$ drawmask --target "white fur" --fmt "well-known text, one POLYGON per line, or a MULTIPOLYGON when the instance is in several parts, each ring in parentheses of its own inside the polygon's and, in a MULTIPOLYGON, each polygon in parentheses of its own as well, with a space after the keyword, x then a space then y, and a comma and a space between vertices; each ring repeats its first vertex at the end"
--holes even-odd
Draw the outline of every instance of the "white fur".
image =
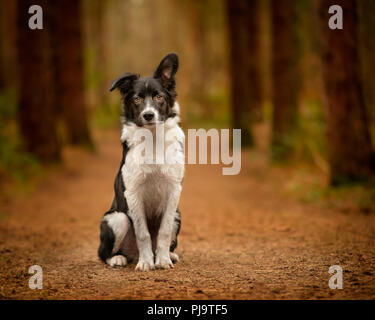
MULTIPOLYGON (((138 130, 145 129, 132 124, 124 124, 122 133, 121 140, 127 142, 129 149, 126 157, 125 164, 122 168, 122 175, 126 190, 125 195, 129 208, 129 215, 133 222, 139 254, 139 260, 136 270, 147 271, 156 267, 165 269, 174 267, 170 257, 169 248, 172 238, 174 219, 178 204, 181 191, 181 184, 184 174, 184 133, 178 125, 179 117, 177 116, 166 120, 163 127, 164 131, 163 141, 164 149, 164 163, 140 163, 136 148, 140 141, 135 137, 138 130), (163 214, 157 240, 155 265, 150 236, 147 226, 147 216, 153 214, 163 214)), ((155 130, 150 129, 153 135, 154 147, 158 142, 155 130)), ((180 108, 176 102, 174 107, 176 112, 180 108)))
POLYGON ((118 266, 125 266, 127 263, 127 258, 122 255, 116 255, 112 257, 107 259, 106 262, 109 266, 113 267, 118 266))
POLYGON ((123 240, 130 227, 129 221, 125 214, 120 212, 114 212, 104 216, 103 220, 107 222, 108 226, 112 229, 115 236, 115 242, 113 247, 112 254, 117 253, 123 240))
POLYGON ((158 111, 153 107, 151 105, 148 99, 146 105, 146 106, 144 110, 142 111, 141 116, 142 118, 145 113, 152 112, 154 115, 156 121, 159 121, 160 119, 160 117, 158 111))
POLYGON ((174 263, 179 261, 179 257, 176 253, 172 252, 170 252, 170 258, 174 263))

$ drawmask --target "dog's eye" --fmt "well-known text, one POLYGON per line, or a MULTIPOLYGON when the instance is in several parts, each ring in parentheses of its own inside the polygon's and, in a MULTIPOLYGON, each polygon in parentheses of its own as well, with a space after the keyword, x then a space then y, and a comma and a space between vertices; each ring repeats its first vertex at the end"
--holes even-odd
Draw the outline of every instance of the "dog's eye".
POLYGON ((135 104, 140 104, 143 100, 143 99, 139 97, 135 97, 134 100, 135 104))
POLYGON ((154 100, 159 102, 162 101, 163 97, 162 96, 158 94, 159 95, 154 96, 153 100, 154 98, 154 100))

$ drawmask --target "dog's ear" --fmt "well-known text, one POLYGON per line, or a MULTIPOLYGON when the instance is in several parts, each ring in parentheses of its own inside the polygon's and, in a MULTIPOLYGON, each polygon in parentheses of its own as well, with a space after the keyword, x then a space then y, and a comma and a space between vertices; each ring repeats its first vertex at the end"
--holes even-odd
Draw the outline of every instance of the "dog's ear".
POLYGON ((165 88, 169 89, 173 88, 175 83, 174 78, 175 75, 177 71, 179 63, 178 59, 178 55, 175 53, 170 53, 164 57, 160 63, 158 67, 154 73, 153 77, 157 79, 161 79, 162 83, 165 88))
POLYGON ((119 89, 121 93, 126 93, 126 92, 129 88, 130 84, 135 80, 137 80, 140 76, 139 74, 131 73, 125 73, 124 75, 114 80, 110 88, 110 91, 112 91, 116 89, 119 89))

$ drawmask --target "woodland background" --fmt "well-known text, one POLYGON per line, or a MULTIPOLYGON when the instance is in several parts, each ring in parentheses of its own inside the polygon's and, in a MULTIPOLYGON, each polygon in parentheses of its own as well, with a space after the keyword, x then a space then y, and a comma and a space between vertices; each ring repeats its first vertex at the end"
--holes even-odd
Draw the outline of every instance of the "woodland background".
MULTIPOLYGON (((242 146, 252 148, 265 145, 270 164, 316 169, 327 178, 325 186, 349 185, 354 187, 365 209, 370 211, 375 197, 373 182, 375 163, 374 151, 375 61, 373 53, 375 48, 375 2, 370 0, 342 0, 338 1, 318 0, 284 1, 160 0, 69 0, 53 1, 3 0, 0 5, 1 22, 0 31, 0 183, 21 185, 28 184, 50 167, 65 162, 61 152, 69 145, 83 147, 94 152, 96 143, 93 133, 119 126, 120 107, 118 95, 107 92, 111 81, 126 71, 150 74, 163 56, 172 51, 179 53, 178 90, 184 128, 242 128, 242 146), (342 5, 344 12, 344 30, 329 30, 328 25, 328 7, 333 4, 342 5), (28 9, 31 4, 40 4, 44 11, 44 30, 30 30, 28 26, 28 9)), ((319 197, 325 192, 319 189, 319 197)))

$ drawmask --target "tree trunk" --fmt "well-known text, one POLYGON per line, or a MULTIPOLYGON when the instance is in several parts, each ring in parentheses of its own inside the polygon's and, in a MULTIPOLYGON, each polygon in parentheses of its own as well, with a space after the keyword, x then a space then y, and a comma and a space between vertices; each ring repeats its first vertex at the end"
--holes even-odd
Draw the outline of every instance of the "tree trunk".
POLYGON ((55 36, 54 40, 56 52, 55 53, 55 82, 56 103, 59 105, 65 125, 68 142, 74 145, 92 146, 92 142, 89 130, 87 112, 84 95, 83 51, 81 31, 81 1, 77 0, 60 0, 49 4, 54 6, 54 25, 55 36))
POLYGON ((197 0, 192 0, 188 2, 188 13, 191 26, 191 40, 194 50, 194 62, 191 80, 191 91, 192 99, 199 108, 201 117, 207 119, 211 113, 210 112, 211 107, 207 102, 208 88, 208 84, 210 77, 207 62, 207 49, 206 12, 205 12, 207 4, 197 0))
POLYGON ((55 105, 51 94, 52 90, 52 77, 50 65, 51 53, 49 42, 50 34, 49 28, 44 24, 44 29, 40 30, 31 30, 28 25, 28 21, 31 16, 28 12, 30 6, 36 4, 42 7, 45 15, 48 1, 44 0, 24 0, 18 1, 17 14, 18 37, 17 42, 19 70, 19 108, 18 112, 19 128, 27 150, 37 156, 44 162, 53 162, 60 159, 60 148, 57 137, 56 128, 56 118, 55 105))
POLYGON ((5 30, 3 22, 4 20, 4 8, 5 6, 3 2, 0 2, 0 93, 5 87, 5 76, 6 78, 5 71, 5 65, 4 52, 4 48, 5 44, 4 39, 5 30))
POLYGON ((297 61, 297 49, 295 28, 294 23, 295 19, 294 0, 279 0, 277 1, 272 1, 272 73, 273 107, 271 147, 271 159, 277 161, 282 161, 287 159, 291 154, 293 150, 293 144, 292 140, 297 124, 298 82, 297 61))
POLYGON ((108 85, 112 79, 108 76, 107 47, 106 30, 107 26, 105 22, 105 16, 107 8, 108 2, 101 0, 90 0, 90 4, 92 12, 91 18, 93 19, 92 24, 94 36, 93 39, 93 49, 95 50, 94 63, 94 67, 96 70, 95 76, 99 79, 98 80, 96 87, 97 102, 95 106, 101 108, 108 107, 108 85))
POLYGON ((247 57, 249 66, 248 72, 250 101, 250 106, 252 114, 252 120, 258 121, 263 119, 262 100, 262 67, 261 60, 262 62, 261 51, 261 38, 260 5, 260 0, 248 0, 248 8, 249 12, 247 16, 248 51, 247 57))
POLYGON ((248 57, 249 53, 248 49, 247 22, 249 11, 248 0, 227 0, 227 11, 229 28, 230 62, 231 92, 232 118, 233 127, 241 130, 242 144, 245 146, 251 146, 254 144, 253 135, 251 129, 251 107, 249 73, 248 57))
POLYGON ((329 162, 331 171, 330 179, 331 185, 367 180, 373 175, 375 166, 374 156, 368 126, 368 122, 362 90, 362 83, 360 79, 360 68, 358 50, 358 27, 357 0, 337 0, 333 1, 321 0, 319 8, 321 37, 322 41, 322 59, 323 75, 326 97, 325 105, 327 129, 327 138, 329 162), (327 12, 330 5, 340 5, 343 9, 343 29, 329 30, 328 21, 331 15, 327 12))
MULTIPOLYGON (((371 0, 362 0, 358 2, 359 10, 360 39, 361 45, 360 44, 361 51, 360 59, 361 65, 364 93, 366 108, 369 116, 370 132, 375 133, 374 127, 375 125, 375 80, 374 72, 375 68, 375 39, 374 35, 375 31, 375 1, 371 0)), ((373 134, 371 138, 375 138, 373 134)))
POLYGON ((13 0, 2 0, 0 6, 1 15, 0 20, 1 28, 0 26, 1 32, 0 36, 1 38, 1 50, 1 67, 1 76, 0 74, 2 85, 0 86, 11 87, 15 87, 17 84, 17 80, 16 41, 17 37, 16 35, 17 29, 16 24, 17 16, 16 7, 17 3, 13 0))

